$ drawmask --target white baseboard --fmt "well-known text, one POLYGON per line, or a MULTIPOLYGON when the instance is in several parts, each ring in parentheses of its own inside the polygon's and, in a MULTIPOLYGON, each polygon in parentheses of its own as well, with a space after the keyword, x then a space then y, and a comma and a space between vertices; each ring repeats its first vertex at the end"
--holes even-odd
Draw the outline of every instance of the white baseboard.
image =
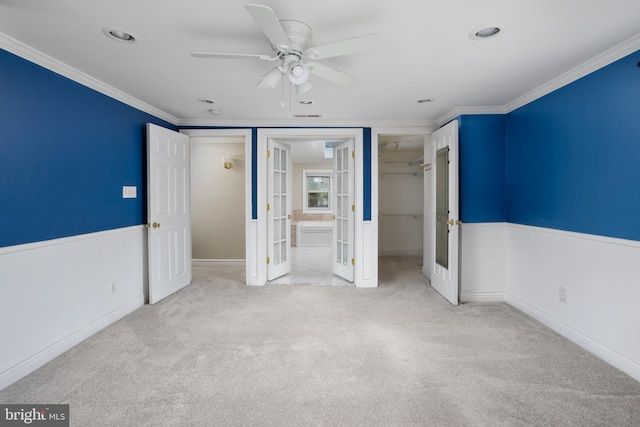
POLYGON ((422 275, 428 279, 430 282, 431 280, 431 271, 424 266, 423 266, 421 270, 422 271, 422 275))
POLYGON ((243 259, 193 259, 192 262, 197 263, 244 263, 247 261, 243 259))
POLYGON ((0 390, 15 382, 39 368, 101 330, 126 316, 144 305, 145 300, 144 295, 140 296, 108 313, 90 321, 56 341, 42 348, 11 367, 0 373, 0 390))
POLYGON ((118 320, 144 304, 145 278, 145 230, 141 225, 2 248, 0 256, 0 335, 6 344, 0 352, 0 389, 7 386, 53 359, 96 332, 118 320))
POLYGON ((484 303, 505 302, 505 291, 462 291, 459 298, 461 303, 484 303))
POLYGON ((505 294, 505 301, 509 304, 537 320, 564 337, 618 369, 624 372, 640 382, 640 361, 636 360, 629 356, 572 327, 543 311, 511 295, 505 294))

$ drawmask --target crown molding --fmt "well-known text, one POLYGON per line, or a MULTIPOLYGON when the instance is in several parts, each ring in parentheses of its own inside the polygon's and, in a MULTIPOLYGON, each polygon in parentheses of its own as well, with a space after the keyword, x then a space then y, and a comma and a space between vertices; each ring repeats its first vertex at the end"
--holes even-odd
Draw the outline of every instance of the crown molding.
POLYGON ((502 106, 457 107, 452 110, 438 119, 437 123, 441 126, 461 115, 482 114, 507 114, 552 92, 602 68, 640 49, 640 34, 637 34, 612 48, 593 58, 577 66, 565 73, 529 92, 502 106))
POLYGON ((504 107, 498 106, 478 106, 474 107, 470 106, 461 106, 453 109, 438 119, 437 120, 438 125, 442 126, 452 120, 461 115, 484 114, 505 114, 506 112, 504 107))
POLYGON ((279 128, 277 127, 324 128, 330 127, 337 128, 353 128, 376 127, 386 126, 391 127, 415 127, 434 126, 435 124, 426 120, 333 120, 311 119, 284 119, 262 120, 237 120, 203 119, 183 119, 178 122, 176 126, 183 127, 218 127, 241 128, 279 128))
POLYGON ((66 64, 0 32, 0 48, 74 81, 121 102, 177 126, 179 119, 159 109, 141 101, 121 91, 66 64))
POLYGON ((504 108, 506 113, 513 111, 556 90, 592 73, 640 49, 640 33, 632 37, 561 75, 505 105, 504 108))

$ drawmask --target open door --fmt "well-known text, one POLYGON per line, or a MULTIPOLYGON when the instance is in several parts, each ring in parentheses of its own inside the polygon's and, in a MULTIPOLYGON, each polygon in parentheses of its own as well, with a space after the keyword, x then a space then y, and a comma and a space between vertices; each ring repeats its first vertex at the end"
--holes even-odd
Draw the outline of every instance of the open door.
POLYGON ((268 154, 267 169, 268 173, 267 192, 267 220, 268 224, 267 237, 267 280, 271 281, 290 272, 291 268, 291 201, 289 196, 291 185, 291 162, 289 145, 268 139, 268 154))
POLYGON ((188 136, 151 124, 147 124, 147 145, 148 161, 147 198, 149 281, 149 303, 153 304, 191 283, 192 276, 191 259, 190 192, 190 145, 188 136))
POLYGON ((354 219, 355 215, 354 192, 354 141, 350 140, 334 147, 334 164, 335 184, 333 194, 333 203, 334 211, 333 218, 334 222, 333 229, 333 273, 353 283, 354 275, 354 219))
POLYGON ((433 205, 435 210, 433 228, 434 244, 431 280, 432 287, 435 289, 454 305, 458 305, 459 297, 459 206, 458 183, 458 121, 454 120, 432 134, 433 152, 433 205))

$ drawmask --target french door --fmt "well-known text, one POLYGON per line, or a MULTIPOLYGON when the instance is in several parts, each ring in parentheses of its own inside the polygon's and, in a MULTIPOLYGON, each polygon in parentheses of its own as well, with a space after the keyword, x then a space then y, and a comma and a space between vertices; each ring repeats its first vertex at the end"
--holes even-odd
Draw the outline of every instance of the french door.
POLYGON ((289 145, 269 139, 267 165, 268 174, 267 191, 267 272, 267 280, 273 280, 290 272, 291 268, 291 201, 290 197, 291 181, 291 162, 289 145))
POLYGON ((355 215, 354 188, 354 141, 350 140, 334 147, 334 167, 335 181, 332 206, 334 207, 333 222, 333 273, 353 283, 354 275, 354 219, 355 215))

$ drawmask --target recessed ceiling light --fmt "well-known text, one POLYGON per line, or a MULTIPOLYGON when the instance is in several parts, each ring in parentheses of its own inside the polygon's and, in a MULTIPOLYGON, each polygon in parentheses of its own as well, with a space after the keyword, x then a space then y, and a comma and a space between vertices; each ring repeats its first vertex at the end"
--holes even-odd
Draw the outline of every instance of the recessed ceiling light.
POLYGON ((214 104, 215 102, 213 100, 205 98, 198 98, 197 101, 203 103, 210 104, 214 104))
POLYGON ((137 37, 133 33, 117 28, 109 27, 105 27, 101 30, 105 35, 114 40, 126 43, 136 43, 137 37))
POLYGON ((469 37, 474 40, 484 40, 489 38, 493 38, 502 32, 503 25, 489 25, 483 26, 477 28, 473 30, 469 33, 469 37))
POLYGON ((220 110, 214 109, 209 109, 208 112, 212 115, 221 115, 222 112, 220 110))
POLYGON ((432 98, 425 98, 417 100, 417 103, 427 103, 432 102, 435 100, 432 98))
POLYGON ((310 99, 302 99, 298 101, 299 104, 306 105, 310 105, 315 103, 315 101, 310 99))

